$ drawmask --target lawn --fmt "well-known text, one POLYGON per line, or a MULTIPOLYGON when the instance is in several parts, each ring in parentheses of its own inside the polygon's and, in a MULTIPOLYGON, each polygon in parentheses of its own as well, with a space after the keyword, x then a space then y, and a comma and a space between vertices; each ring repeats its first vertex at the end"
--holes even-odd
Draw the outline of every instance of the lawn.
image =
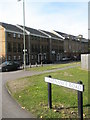
POLYGON ((36 67, 26 68, 26 70, 31 71, 43 71, 56 69, 64 67, 76 65, 81 63, 79 62, 69 62, 71 63, 68 63, 64 64, 66 63, 62 64, 52 64, 48 65, 50 64, 41 66, 36 67))
POLYGON ((76 118, 78 117, 77 112, 77 91, 62 87, 56 85, 52 85, 52 107, 54 107, 50 110, 48 107, 48 98, 47 83, 45 83, 44 78, 45 77, 50 75, 54 78, 58 79, 65 80, 77 83, 78 81, 82 80, 84 85, 85 85, 85 90, 83 94, 83 105, 84 115, 83 113, 84 118, 86 118, 90 117, 90 115, 88 112, 88 76, 88 72, 84 70, 83 70, 79 67, 75 67, 77 68, 72 68, 65 70, 55 72, 51 73, 47 74, 49 73, 38 75, 37 75, 29 77, 22 78, 14 81, 8 81, 6 85, 7 85, 7 87, 11 93, 11 94, 22 107, 24 109, 26 109, 32 113, 38 118, 76 118))

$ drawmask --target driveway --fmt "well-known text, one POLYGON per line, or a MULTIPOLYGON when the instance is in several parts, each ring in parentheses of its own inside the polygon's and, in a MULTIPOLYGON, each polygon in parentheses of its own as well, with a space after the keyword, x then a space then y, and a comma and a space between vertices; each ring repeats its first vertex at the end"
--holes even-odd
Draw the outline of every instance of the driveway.
MULTIPOLYGON (((75 67, 80 65, 78 64, 79 65, 70 66, 58 69, 45 71, 41 72, 25 71, 21 70, 17 71, 9 72, 0 73, 0 83, 2 79, 2 102, 1 102, 1 98, 0 101, 1 104, 0 105, 1 108, 2 106, 2 118, 35 118, 35 116, 34 116, 29 112, 25 110, 22 109, 18 103, 14 100, 13 99, 9 94, 5 87, 5 82, 6 84, 7 80, 15 80, 15 79, 27 76, 30 76, 38 74, 53 72, 58 70, 62 70, 75 67)), ((1 86, 1 82, 0 84, 1 86)))

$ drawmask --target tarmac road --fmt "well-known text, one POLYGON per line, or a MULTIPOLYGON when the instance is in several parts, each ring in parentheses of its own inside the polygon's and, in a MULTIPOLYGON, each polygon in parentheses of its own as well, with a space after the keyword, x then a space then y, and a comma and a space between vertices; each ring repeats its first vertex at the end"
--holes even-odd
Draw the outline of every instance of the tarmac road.
MULTIPOLYGON (((79 66, 79 64, 77 65, 71 66, 58 69, 52 70, 41 72, 32 72, 20 70, 11 72, 6 72, 0 73, 0 82, 2 78, 2 106, 0 103, 0 107, 2 107, 2 118, 37 118, 31 114, 31 113, 27 111, 22 109, 14 99, 13 101, 13 99, 10 95, 5 87, 5 82, 6 84, 7 80, 15 80, 15 79, 27 76, 31 76, 37 74, 47 73, 52 72, 59 70, 62 70, 75 67, 78 66, 79 66)), ((1 103, 1 98, 0 101, 1 103)), ((1 93, 0 95, 1 97, 1 93)))
POLYGON ((23 71, 15 71, 13 72, 8 72, 2 73, 2 118, 35 118, 33 115, 25 110, 24 110, 17 104, 15 100, 13 100, 8 92, 5 87, 5 82, 6 84, 7 80, 14 80, 21 77, 33 75, 35 73, 31 72, 33 73, 29 72, 29 74, 27 71, 27 73, 23 71))

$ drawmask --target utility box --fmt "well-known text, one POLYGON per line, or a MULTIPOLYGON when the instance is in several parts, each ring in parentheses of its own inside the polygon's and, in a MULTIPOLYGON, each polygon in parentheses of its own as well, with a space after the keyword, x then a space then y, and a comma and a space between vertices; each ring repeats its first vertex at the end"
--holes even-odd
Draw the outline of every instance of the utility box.
POLYGON ((90 71, 90 54, 82 54, 81 57, 81 68, 86 70, 90 71))

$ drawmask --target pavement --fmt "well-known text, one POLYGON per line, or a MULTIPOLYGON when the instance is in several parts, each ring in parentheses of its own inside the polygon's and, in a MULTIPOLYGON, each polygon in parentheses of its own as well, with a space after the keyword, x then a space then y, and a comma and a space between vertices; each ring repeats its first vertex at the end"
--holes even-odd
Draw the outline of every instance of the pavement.
POLYGON ((1 104, 0 105, 0 107, 2 107, 1 111, 2 110, 1 112, 0 110, 0 117, 2 112, 2 118, 37 118, 29 112, 25 110, 23 110, 19 104, 11 97, 7 90, 5 86, 5 83, 9 80, 17 80, 15 79, 20 78, 22 77, 36 75, 45 73, 54 72, 60 70, 62 70, 77 67, 75 66, 79 66, 79 64, 75 65, 62 68, 51 70, 41 72, 27 71, 21 70, 10 72, 6 72, 0 73, 0 82, 2 79, 2 83, 0 85, 0 89, 2 84, 2 90, 1 89, 0 92, 1 90, 2 92, 2 96, 1 96, 1 92, 0 93, 0 97, 1 97, 3 98, 1 99, 0 99, 0 103, 3 103, 1 104))

